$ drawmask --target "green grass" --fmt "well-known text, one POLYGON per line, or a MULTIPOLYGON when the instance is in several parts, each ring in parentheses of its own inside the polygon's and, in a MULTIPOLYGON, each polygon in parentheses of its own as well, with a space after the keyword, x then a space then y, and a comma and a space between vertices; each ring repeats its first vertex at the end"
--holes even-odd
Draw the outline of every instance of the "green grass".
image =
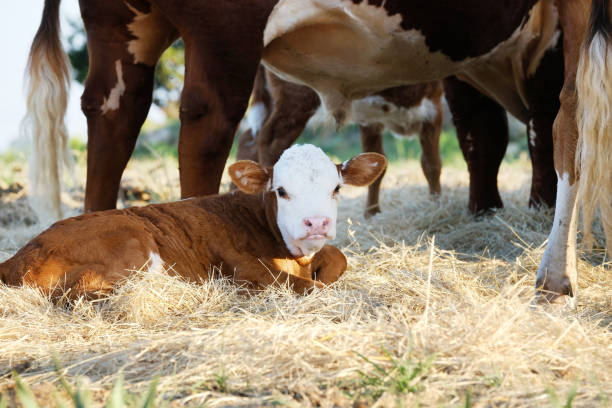
MULTIPOLYGON (((362 152, 359 128, 358 125, 353 124, 344 128, 337 134, 328 133, 319 129, 306 129, 296 143, 309 143, 314 144, 322 148, 328 154, 341 160, 345 160, 353 156, 362 152)), ((421 153, 421 149, 418 138, 397 138, 387 131, 383 135, 383 146, 388 159, 393 162, 409 159, 420 159, 421 153)), ((444 163, 449 164, 463 159, 456 136, 454 129, 442 131, 440 142, 440 153, 444 163)))
POLYGON ((562 402, 553 387, 551 386, 548 387, 547 390, 551 404, 553 408, 571 408, 573 404, 573 400, 574 400, 577 394, 577 384, 574 384, 567 394, 564 402, 562 402))
POLYGON ((431 356, 424 361, 413 361, 410 356, 401 358, 395 357, 383 347, 382 351, 390 363, 384 366, 375 362, 361 354, 357 353, 361 359, 363 359, 369 369, 363 371, 358 369, 359 380, 351 386, 349 386, 347 392, 350 397, 359 399, 365 398, 375 402, 385 393, 389 393, 393 395, 399 395, 411 393, 417 394, 424 389, 420 381, 429 371, 435 356, 431 356))
MULTIPOLYGON (((153 408, 158 405, 156 403, 156 397, 157 379, 153 380, 146 391, 139 395, 129 392, 125 388, 121 372, 117 377, 112 389, 104 406, 107 408, 153 408)), ((66 379, 59 364, 55 361, 55 370, 59 380, 61 387, 56 389, 54 393, 55 402, 57 407, 62 408, 74 407, 77 408, 87 408, 100 405, 94 402, 90 391, 81 381, 77 381, 77 385, 74 389, 66 379), (68 397, 68 401, 59 394, 63 394, 68 397)), ((17 373, 13 371, 13 378, 15 382, 15 388, 16 400, 25 408, 38 408, 42 406, 47 406, 48 400, 41 406, 35 395, 29 387, 17 373)), ((3 393, 0 397, 0 408, 5 408, 8 404, 9 398, 3 393)))

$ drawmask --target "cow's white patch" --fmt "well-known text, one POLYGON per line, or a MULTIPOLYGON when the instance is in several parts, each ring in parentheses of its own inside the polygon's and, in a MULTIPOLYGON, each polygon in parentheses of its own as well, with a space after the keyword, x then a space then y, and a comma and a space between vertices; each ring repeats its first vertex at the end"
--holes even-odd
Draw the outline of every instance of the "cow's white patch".
POLYGON ((161 54, 172 42, 176 35, 174 27, 163 17, 161 13, 153 3, 148 13, 141 12, 126 1, 124 3, 134 15, 133 20, 127 25, 127 29, 134 38, 127 43, 127 49, 134 59, 134 63, 142 63, 153 67, 157 62, 161 54))
POLYGON ((534 128, 533 120, 530 120, 529 123, 529 142, 532 147, 535 147, 536 145, 537 135, 534 128))
POLYGON ((409 137, 420 132, 422 128, 423 123, 430 123, 434 121, 438 114, 438 110, 433 102, 429 98, 424 98, 419 105, 407 108, 395 105, 379 95, 374 95, 353 101, 350 119, 361 125, 368 125, 378 123, 382 124, 396 136, 401 137, 409 137))
POLYGON ((148 270, 151 271, 163 271, 164 264, 165 264, 163 260, 159 254, 152 251, 149 254, 148 266, 148 270))
POLYGON ((126 90, 126 86, 123 79, 123 75, 122 64, 121 60, 115 60, 115 66, 117 79, 117 83, 111 90, 107 98, 105 97, 102 104, 101 109, 102 114, 106 114, 109 110, 117 110, 120 105, 120 99, 126 90))
POLYGON ((254 139, 256 138, 267 117, 268 113, 266 106, 263 102, 258 102, 249 108, 246 120, 249 128, 254 139))
POLYGON ((277 191, 281 186, 286 192, 288 198, 283 198, 277 195, 277 223, 286 245, 294 256, 310 256, 322 248, 326 241, 335 237, 336 231, 337 207, 338 202, 333 193, 337 185, 343 183, 335 165, 320 148, 310 145, 294 145, 283 153, 274 167, 272 189, 277 191), (325 239, 304 239, 307 234, 303 223, 305 219, 312 217, 330 217, 330 228, 325 239))
MULTIPOLYGON (((570 176, 564 172, 558 179, 556 205, 553 226, 549 238, 547 246, 541 261, 537 276, 537 281, 545 285, 548 290, 555 292, 560 292, 565 284, 570 281, 576 297, 576 241, 577 211, 576 202, 577 184, 570 185, 570 176)), ((547 295, 547 299, 554 300, 554 296, 547 295)))

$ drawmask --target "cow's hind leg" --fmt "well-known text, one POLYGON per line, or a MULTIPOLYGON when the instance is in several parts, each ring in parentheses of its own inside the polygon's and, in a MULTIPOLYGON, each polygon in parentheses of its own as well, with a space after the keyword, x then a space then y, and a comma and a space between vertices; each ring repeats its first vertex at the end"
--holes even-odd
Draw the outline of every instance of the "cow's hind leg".
POLYGON ((139 132, 149 110, 152 99, 154 68, 159 56, 176 36, 175 29, 153 8, 134 9, 126 4, 110 7, 104 2, 91 2, 81 7, 88 39, 88 46, 91 57, 89 70, 82 99, 82 108, 88 123, 88 136, 87 177, 85 199, 85 211, 93 211, 115 208, 121 175, 131 155, 139 132), (158 36, 152 39, 135 37, 130 30, 138 30, 138 25, 131 28, 131 24, 137 24, 137 16, 155 20, 158 36))
POLYGON ((224 2, 222 8, 215 2, 189 2, 188 8, 183 1, 170 0, 158 3, 169 20, 178 28, 185 44, 185 80, 180 105, 181 126, 178 146, 181 192, 183 198, 217 193, 226 161, 229 154, 235 131, 246 110, 261 56, 263 31, 268 16, 273 6, 272 2, 261 1, 253 2, 224 2), (244 16, 249 16, 245 21, 244 16))
MULTIPOLYGON (((154 67, 139 66, 118 58, 114 60, 96 61, 93 65, 88 78, 82 101, 82 108, 88 120, 87 169, 85 204, 85 211, 95 211, 115 208, 121 176, 133 151, 138 134, 148 112, 151 103, 154 67)), ((96 52, 96 45, 89 45, 96 52)))
POLYGON ((309 120, 320 105, 320 101, 316 93, 308 87, 291 83, 283 80, 271 73, 267 72, 268 87, 272 96, 273 104, 273 109, 271 114, 264 124, 258 137, 260 163, 267 166, 271 166, 279 159, 282 152, 293 144, 301 134, 309 120))
POLYGON ((495 208, 503 208, 497 185, 497 177, 500 165, 506 150, 508 142, 508 124, 505 110, 498 104, 482 94, 466 83, 452 77, 443 81, 446 95, 456 128, 460 146, 467 164, 470 175, 470 191, 468 208, 473 213, 480 213, 495 208))
POLYGON ((609 1, 592 1, 590 13, 591 19, 587 26, 589 11, 585 4, 577 2, 559 2, 559 13, 565 39, 563 46, 565 66, 563 89, 560 96, 561 107, 553 128, 555 168, 559 176, 554 222, 546 249, 539 267, 536 282, 536 293, 538 300, 555 301, 566 295, 575 296, 569 304, 574 306, 577 289, 576 245, 578 206, 582 205, 585 240, 589 241, 592 218, 598 206, 607 238, 608 250, 612 249, 612 210, 609 203, 612 192, 612 183, 610 177, 610 157, 612 150, 612 131, 609 119, 612 114, 610 90, 612 86, 610 71, 612 64, 612 41, 609 34, 612 30, 609 1), (576 162, 581 166, 576 169, 576 162))

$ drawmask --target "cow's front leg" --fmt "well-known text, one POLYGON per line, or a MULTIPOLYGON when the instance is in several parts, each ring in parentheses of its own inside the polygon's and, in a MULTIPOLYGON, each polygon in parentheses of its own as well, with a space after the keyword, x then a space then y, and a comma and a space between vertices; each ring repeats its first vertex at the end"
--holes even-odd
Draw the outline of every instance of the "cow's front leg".
POLYGON ((453 122, 457 131, 457 135, 461 149, 467 164, 470 177, 469 198, 468 208, 471 213, 481 213, 496 208, 502 208, 503 204, 497 186, 497 175, 507 147, 509 138, 506 112, 501 106, 466 83, 454 77, 444 79, 444 87, 448 103, 453 116, 453 122))
POLYGON ((562 42, 560 38, 556 45, 548 50, 542 58, 536 71, 526 80, 526 95, 529 105, 529 120, 527 130, 528 144, 532 165, 532 183, 529 204, 534 207, 543 205, 551 207, 555 204, 557 177, 555 170, 553 156, 553 125, 560 108, 559 95, 563 86, 564 77, 562 42))
POLYGON ((325 245, 321 250, 314 255, 311 265, 312 278, 327 285, 337 281, 342 274, 347 270, 347 261, 345 255, 340 250, 333 246, 329 245, 325 245))

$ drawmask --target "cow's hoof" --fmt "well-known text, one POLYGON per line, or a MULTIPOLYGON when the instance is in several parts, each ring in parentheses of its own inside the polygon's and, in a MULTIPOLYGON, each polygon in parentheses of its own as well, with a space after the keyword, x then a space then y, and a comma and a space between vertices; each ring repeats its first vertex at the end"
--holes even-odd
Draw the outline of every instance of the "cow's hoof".
POLYGON ((569 278, 565 277, 554 283, 550 280, 546 280, 545 277, 538 277, 536 281, 534 303, 540 305, 552 304, 564 306, 571 308, 575 308, 575 298, 573 289, 569 278))
POLYGON ((368 208, 365 210, 364 215, 365 218, 368 219, 375 215, 380 213, 381 211, 379 206, 377 204, 376 206, 368 208))

